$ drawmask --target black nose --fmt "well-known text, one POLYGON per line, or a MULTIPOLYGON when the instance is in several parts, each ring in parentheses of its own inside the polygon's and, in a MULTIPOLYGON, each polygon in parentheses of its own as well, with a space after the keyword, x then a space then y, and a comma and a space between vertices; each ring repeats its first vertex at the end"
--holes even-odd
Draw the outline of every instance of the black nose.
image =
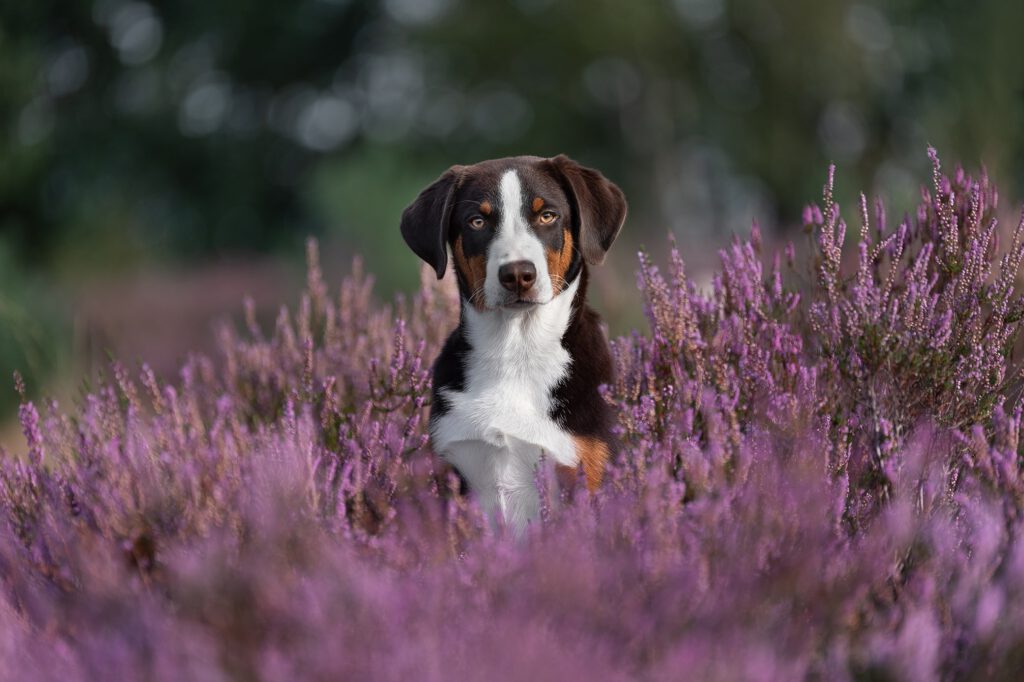
POLYGON ((531 289, 536 280, 536 268, 532 262, 523 260, 507 263, 499 267, 498 276, 499 281, 504 288, 518 295, 522 295, 531 289))

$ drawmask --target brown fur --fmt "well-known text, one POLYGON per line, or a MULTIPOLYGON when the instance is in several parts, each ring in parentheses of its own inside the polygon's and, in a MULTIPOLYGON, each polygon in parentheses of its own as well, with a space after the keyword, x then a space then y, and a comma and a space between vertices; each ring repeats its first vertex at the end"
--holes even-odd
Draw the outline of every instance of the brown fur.
POLYGON ((480 210, 483 215, 487 215, 489 216, 492 212, 493 208, 490 202, 485 199, 480 205, 480 210))
POLYGON ((562 247, 560 251, 546 250, 546 257, 549 275, 551 279, 553 291, 557 293, 563 290, 566 285, 566 274, 572 262, 573 246, 573 242, 571 234, 569 230, 565 230, 562 247))
POLYGON ((482 292, 486 276, 486 261, 484 256, 466 257, 463 250, 461 234, 456 240, 453 248, 456 265, 469 288, 472 293, 472 304, 481 311, 484 307, 484 300, 482 292))
POLYGON ((533 200, 532 205, 532 209, 535 213, 540 211, 544 204, 545 203, 543 199, 538 197, 533 200))
MULTIPOLYGON (((593 491, 599 487, 602 481, 605 468, 610 456, 609 448, 606 443, 599 439, 583 436, 574 436, 573 438, 584 474, 588 490, 593 491)), ((576 473, 574 468, 563 466, 557 466, 557 475, 562 486, 570 489, 574 486, 576 473)))

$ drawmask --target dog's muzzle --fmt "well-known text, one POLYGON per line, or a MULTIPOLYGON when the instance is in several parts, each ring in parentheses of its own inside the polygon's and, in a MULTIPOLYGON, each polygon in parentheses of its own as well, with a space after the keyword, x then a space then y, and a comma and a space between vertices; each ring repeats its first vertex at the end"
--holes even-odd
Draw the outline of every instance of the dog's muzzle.
POLYGON ((537 280, 537 273, 535 265, 531 262, 526 260, 519 260, 501 265, 498 271, 499 282, 503 288, 514 294, 520 299, 524 299, 534 286, 537 280))

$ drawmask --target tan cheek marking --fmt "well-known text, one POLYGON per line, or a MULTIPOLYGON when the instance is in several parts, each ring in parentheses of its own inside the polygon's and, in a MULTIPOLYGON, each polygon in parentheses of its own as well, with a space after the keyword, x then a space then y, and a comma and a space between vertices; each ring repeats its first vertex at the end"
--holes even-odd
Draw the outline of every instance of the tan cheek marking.
POLYGON ((557 293, 564 289, 566 284, 565 277, 572 260, 573 242, 571 234, 567 229, 564 233, 563 245, 561 251, 557 252, 550 250, 546 250, 546 259, 548 267, 549 276, 551 279, 553 291, 557 293))
POLYGON ((595 491, 601 484, 606 466, 610 457, 610 453, 607 444, 596 438, 581 436, 574 436, 573 440, 583 469, 588 490, 595 491))
POLYGON ((489 201, 485 200, 480 205, 480 210, 483 215, 487 215, 489 216, 492 212, 492 206, 489 201))
POLYGON ((538 197, 533 200, 532 204, 532 208, 533 212, 538 212, 544 205, 544 199, 538 197))
POLYGON ((484 309, 484 300, 483 287, 486 276, 486 265, 484 256, 466 257, 463 250, 462 238, 460 235, 456 240, 453 250, 457 266, 470 287, 471 293, 471 303, 478 309, 484 309))

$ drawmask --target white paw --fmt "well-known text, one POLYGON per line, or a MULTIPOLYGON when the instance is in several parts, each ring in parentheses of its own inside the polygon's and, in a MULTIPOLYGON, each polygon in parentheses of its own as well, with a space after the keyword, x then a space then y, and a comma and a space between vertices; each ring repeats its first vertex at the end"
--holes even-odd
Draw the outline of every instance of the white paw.
POLYGON ((494 427, 491 427, 484 430, 483 434, 483 440, 490 445, 501 448, 507 448, 509 444, 508 436, 505 431, 494 427))

